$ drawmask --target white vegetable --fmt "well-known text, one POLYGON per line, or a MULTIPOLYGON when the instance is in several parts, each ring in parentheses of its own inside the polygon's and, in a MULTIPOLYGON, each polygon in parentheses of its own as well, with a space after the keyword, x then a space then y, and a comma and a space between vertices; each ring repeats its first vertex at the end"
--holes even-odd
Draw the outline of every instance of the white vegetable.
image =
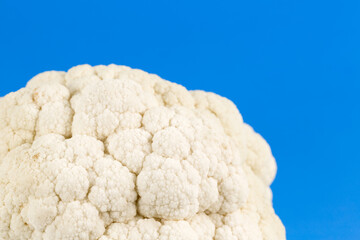
POLYGON ((70 69, 67 73, 51 71, 37 75, 22 89, 0 99, 0 239, 65 240, 79 239, 84 240, 156 240, 278 240, 285 239, 285 229, 273 209, 270 185, 276 175, 276 164, 266 141, 244 122, 235 105, 230 101, 215 94, 201 91, 188 91, 183 87, 142 71, 114 65, 92 67, 87 64, 70 69))

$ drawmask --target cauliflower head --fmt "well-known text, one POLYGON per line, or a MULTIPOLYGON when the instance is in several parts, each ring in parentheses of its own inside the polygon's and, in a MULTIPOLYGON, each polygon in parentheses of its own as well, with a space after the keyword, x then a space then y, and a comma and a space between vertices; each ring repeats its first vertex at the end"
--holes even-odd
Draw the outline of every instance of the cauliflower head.
POLYGON ((244 122, 235 105, 229 100, 212 93, 200 91, 189 91, 179 85, 162 79, 156 75, 114 64, 107 66, 101 65, 93 67, 86 65, 77 66, 66 72, 50 71, 39 74, 29 81, 26 87, 0 99, 0 239, 35 240, 200 240, 285 240, 285 229, 272 208, 272 193, 269 187, 276 175, 276 164, 269 147, 265 140, 244 122))

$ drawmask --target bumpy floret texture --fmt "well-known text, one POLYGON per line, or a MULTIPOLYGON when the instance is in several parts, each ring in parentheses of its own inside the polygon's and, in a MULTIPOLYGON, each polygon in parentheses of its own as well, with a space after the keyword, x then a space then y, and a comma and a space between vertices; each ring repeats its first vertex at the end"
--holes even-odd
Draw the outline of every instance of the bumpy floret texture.
POLYGON ((26 87, 0 99, 0 239, 33 240, 141 240, 285 240, 285 229, 272 208, 272 194, 269 187, 276 175, 276 164, 269 147, 263 138, 244 122, 235 105, 230 101, 215 94, 201 91, 188 91, 183 87, 142 71, 118 65, 98 66, 81 65, 70 69, 67 73, 52 71, 39 74, 29 81, 26 87))

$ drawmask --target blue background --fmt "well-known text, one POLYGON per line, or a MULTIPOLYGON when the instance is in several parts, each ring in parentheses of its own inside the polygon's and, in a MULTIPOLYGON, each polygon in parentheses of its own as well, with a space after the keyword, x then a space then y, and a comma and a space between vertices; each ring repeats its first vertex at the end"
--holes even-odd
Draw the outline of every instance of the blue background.
POLYGON ((190 89, 202 89, 215 92, 231 99, 236 103, 244 117, 245 121, 249 123, 268 140, 278 163, 279 171, 272 188, 274 193, 274 208, 286 226, 288 239, 334 239, 349 240, 360 239, 360 126, 360 67, 360 1, 275 0, 267 1, 93 1, 20 1, 0 0, 0 96, 23 87, 28 80, 37 73, 48 70, 66 70, 74 65, 88 63, 93 65, 114 63, 126 65, 159 74, 163 78, 179 83, 190 89))

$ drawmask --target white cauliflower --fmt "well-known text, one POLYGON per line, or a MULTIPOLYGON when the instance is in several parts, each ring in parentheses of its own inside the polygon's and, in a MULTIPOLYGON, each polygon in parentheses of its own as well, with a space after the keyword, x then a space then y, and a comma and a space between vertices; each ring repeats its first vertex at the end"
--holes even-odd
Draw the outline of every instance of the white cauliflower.
POLYGON ((244 122, 235 105, 230 101, 215 94, 201 91, 188 91, 183 87, 142 71, 116 65, 98 66, 81 65, 70 69, 67 73, 52 71, 37 75, 22 89, 0 99, 0 239, 62 240, 213 240, 285 240, 285 229, 273 210, 270 186, 276 174, 276 165, 270 149, 266 141, 244 122))

